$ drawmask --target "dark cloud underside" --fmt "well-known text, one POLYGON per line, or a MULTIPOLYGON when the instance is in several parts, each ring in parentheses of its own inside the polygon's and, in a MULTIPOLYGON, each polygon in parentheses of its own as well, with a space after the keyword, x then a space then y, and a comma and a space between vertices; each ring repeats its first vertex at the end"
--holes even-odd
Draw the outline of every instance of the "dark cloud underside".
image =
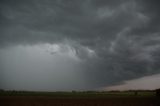
POLYGON ((125 80, 133 79, 149 75, 160 73, 160 9, 159 5, 160 3, 158 0, 1 0, 0 5, 0 46, 2 47, 25 44, 29 45, 31 44, 35 45, 41 43, 50 43, 52 44, 61 42, 63 44, 66 40, 72 42, 67 44, 74 48, 78 56, 84 60, 82 72, 84 73, 86 81, 88 81, 89 87, 98 87, 115 84, 119 83, 125 80), (89 49, 95 52, 95 57, 88 57, 87 50, 89 49))

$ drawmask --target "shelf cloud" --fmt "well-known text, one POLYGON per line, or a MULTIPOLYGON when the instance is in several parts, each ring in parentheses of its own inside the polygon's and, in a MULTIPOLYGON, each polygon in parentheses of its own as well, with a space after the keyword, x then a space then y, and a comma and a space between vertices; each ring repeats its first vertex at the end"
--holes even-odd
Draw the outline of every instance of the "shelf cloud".
MULTIPOLYGON (((9 85, 14 85, 18 79, 15 79, 15 82, 11 82, 9 75, 14 75, 14 79, 19 72, 24 76, 25 74, 29 76, 33 76, 33 80, 37 80, 36 83, 40 80, 44 80, 41 84, 47 86, 44 90, 53 89, 56 85, 56 90, 77 89, 94 89, 123 83, 125 81, 135 79, 160 73, 160 12, 159 1, 155 0, 100 0, 44 0, 17 0, 11 1, 1 0, 0 3, 0 78, 1 76, 0 87, 3 88, 12 89, 9 85), (44 61, 37 58, 35 58, 37 62, 32 64, 43 64, 45 68, 42 69, 40 65, 32 67, 39 67, 40 69, 30 68, 35 72, 31 72, 24 68, 32 66, 27 64, 30 61, 35 57, 33 56, 40 56, 41 59, 47 59, 48 64, 44 63, 36 63, 39 61, 44 61), (49 78, 46 77, 42 78, 34 77, 33 73, 38 73, 42 76, 48 75, 49 78), (68 79, 63 76, 65 72, 73 80, 65 81, 68 79), (56 77, 57 82, 61 84, 56 84, 52 82, 52 77, 56 77), (17 61, 17 65, 9 61, 17 61), (24 62, 24 67, 18 65, 24 62), (49 72, 52 70, 61 70, 59 71, 49 72), (60 80, 57 76, 61 76, 62 80, 60 80), (59 66, 55 65, 58 61, 59 66), (32 59, 29 53, 33 55, 32 59), (50 56, 55 58, 51 60, 50 56), (22 59, 17 59, 18 57, 22 57, 22 59), (16 54, 20 54, 16 58, 16 54), (72 88, 74 85, 78 87, 72 88), (12 70, 12 67, 17 67, 12 70), (49 71, 40 71, 42 70, 47 70, 49 71), (71 84, 67 85, 66 82, 71 84), (54 67, 50 67, 53 65, 54 63, 54 67), (25 70, 22 72, 19 70, 25 70), (16 76, 14 72, 17 72, 16 76), (77 84, 73 81, 77 81, 77 84), (50 88, 49 85, 53 85, 50 88), (65 62, 62 60, 65 59, 65 62)), ((28 81, 30 87, 28 89, 35 89, 31 81, 28 81)), ((18 84, 15 87, 16 90, 19 86, 18 84)))

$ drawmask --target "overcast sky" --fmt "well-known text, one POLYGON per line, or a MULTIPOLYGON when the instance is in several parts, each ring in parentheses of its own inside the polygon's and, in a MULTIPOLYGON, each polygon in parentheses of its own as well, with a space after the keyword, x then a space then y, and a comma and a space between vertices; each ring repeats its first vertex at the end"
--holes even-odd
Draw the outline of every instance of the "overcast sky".
MULTIPOLYGON (((111 87, 117 85, 129 84, 126 88, 130 89, 129 86, 134 85, 133 89, 140 88, 153 78, 154 83, 151 84, 153 90, 160 87, 157 81, 157 77, 160 73, 160 1, 156 0, 0 0, 0 88, 3 89, 26 90, 44 90, 48 91, 67 90, 95 90, 101 88, 111 87), (135 83, 131 83, 133 79, 135 83), (137 83, 141 80, 141 84, 137 83)), ((119 89, 118 85, 116 88, 119 89)))

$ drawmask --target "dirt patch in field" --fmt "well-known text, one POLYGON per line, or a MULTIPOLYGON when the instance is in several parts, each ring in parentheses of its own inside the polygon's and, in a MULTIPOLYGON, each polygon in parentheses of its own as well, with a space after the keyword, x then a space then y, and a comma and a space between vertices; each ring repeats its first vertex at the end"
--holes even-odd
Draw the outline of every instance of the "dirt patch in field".
POLYGON ((152 97, 134 98, 100 98, 66 98, 55 98, 43 96, 9 96, 2 96, 4 97, 0 97, 0 106, 160 106, 160 104, 158 100, 158 98, 152 97))

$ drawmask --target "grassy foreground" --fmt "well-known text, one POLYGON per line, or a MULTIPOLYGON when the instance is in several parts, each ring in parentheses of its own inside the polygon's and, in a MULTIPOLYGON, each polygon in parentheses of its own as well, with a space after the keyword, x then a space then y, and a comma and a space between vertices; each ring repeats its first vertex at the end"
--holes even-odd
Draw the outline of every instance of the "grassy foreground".
POLYGON ((160 106, 159 100, 160 100, 157 96, 156 98, 156 92, 154 91, 115 91, 103 92, 89 91, 79 92, 75 91, 69 92, 38 92, 20 91, 0 91, 0 106, 160 106))

